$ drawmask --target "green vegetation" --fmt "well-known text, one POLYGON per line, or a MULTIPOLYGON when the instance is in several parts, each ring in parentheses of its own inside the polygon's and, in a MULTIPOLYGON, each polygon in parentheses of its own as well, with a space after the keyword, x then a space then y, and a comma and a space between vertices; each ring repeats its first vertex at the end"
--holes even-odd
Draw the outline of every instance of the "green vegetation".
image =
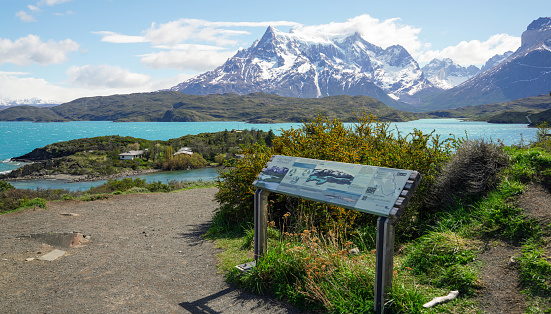
POLYGON ((393 313, 478 313, 477 297, 482 287, 480 256, 490 242, 503 242, 522 247, 517 262, 528 313, 551 312, 551 241, 551 226, 540 221, 525 212, 519 199, 530 184, 540 184, 550 189, 551 157, 547 136, 543 136, 528 146, 509 147, 482 140, 455 140, 441 141, 438 137, 416 131, 412 134, 392 136, 387 125, 367 116, 360 117, 355 127, 345 128, 340 121, 319 116, 297 129, 287 131, 275 139, 273 148, 257 144, 244 149, 245 157, 237 161, 232 169, 221 176, 217 198, 221 205, 207 235, 226 250, 221 255, 221 266, 230 282, 255 293, 269 293, 304 310, 334 313, 364 313, 373 309, 375 217, 332 206, 301 200, 272 193, 269 198, 269 250, 249 273, 241 273, 232 266, 252 260, 251 243, 252 235, 253 181, 272 153, 416 170, 423 174, 422 183, 397 226, 397 237, 392 295, 388 302, 393 313), (435 297, 446 295, 451 290, 460 290, 460 298, 431 309, 425 309, 421 306, 435 297))
POLYGON ((63 201, 79 199, 83 201, 91 201, 109 198, 110 195, 114 195, 132 193, 145 193, 170 192, 198 188, 214 187, 215 183, 211 181, 172 181, 165 183, 159 181, 148 183, 144 179, 136 178, 124 178, 109 180, 104 184, 90 189, 86 191, 72 191, 61 189, 38 189, 34 190, 26 189, 16 189, 8 183, 0 180, 0 214, 2 214, 28 208, 40 208, 47 209, 46 201, 63 201))
MULTIPOLYGON (((302 128, 283 131, 281 136, 274 139, 273 148, 258 144, 243 149, 244 157, 238 161, 237 166, 220 175, 220 190, 216 197, 222 207, 217 214, 230 224, 252 222, 252 209, 254 188, 251 184, 271 156, 275 154, 378 166, 418 170, 423 176, 423 180, 418 190, 420 195, 424 195, 434 183, 435 176, 442 162, 448 159, 451 152, 460 142, 453 139, 441 140, 438 135, 424 134, 420 131, 405 135, 391 131, 389 123, 381 123, 372 116, 365 114, 357 119, 357 123, 350 127, 345 127, 340 120, 332 120, 323 115, 305 123, 302 128)), ((288 211, 295 218, 298 211, 303 211, 311 223, 325 231, 336 224, 350 231, 354 226, 374 222, 375 218, 371 215, 363 214, 333 206, 328 206, 281 196, 272 196, 273 205, 272 218, 277 221, 288 211)), ((415 235, 418 228, 412 217, 428 219, 435 211, 421 210, 422 198, 414 198, 408 214, 412 219, 402 223, 400 227, 409 230, 403 234, 415 235)))
MULTIPOLYGON (((337 118, 343 121, 354 121, 353 112, 369 112, 383 121, 401 122, 424 118, 458 118, 496 123, 529 123, 528 116, 533 127, 545 121, 551 124, 551 96, 545 95, 518 99, 502 103, 489 103, 484 105, 459 107, 455 109, 440 110, 428 112, 411 112, 394 109, 373 98, 364 96, 348 96, 344 95, 310 99, 286 97, 262 93, 243 95, 232 94, 199 96, 170 91, 81 98, 58 106, 43 108, 28 106, 15 106, 0 111, 0 121, 23 121, 46 122, 71 121, 106 121, 127 122, 131 121, 144 122, 233 121, 243 121, 255 123, 300 122, 315 118, 317 112, 322 112, 330 118, 337 118)), ((424 107, 402 105, 405 110, 425 111, 424 107)))
POLYGON ((82 98, 57 106, 46 108, 28 108, 14 107, 0 111, 0 121, 107 121, 126 122, 130 121, 173 122, 208 121, 245 121, 253 123, 300 122, 305 119, 313 118, 318 111, 324 111, 328 116, 345 120, 349 120, 353 118, 352 112, 368 111, 386 121, 407 121, 427 116, 423 114, 415 114, 394 109, 373 98, 365 96, 336 96, 307 99, 277 96, 272 94, 256 93, 241 96, 236 94, 197 96, 171 91, 82 98))
POLYGON ((454 109, 443 110, 428 112, 430 116, 445 118, 461 118, 479 121, 487 121, 491 123, 512 123, 527 124, 531 121, 530 126, 534 127, 546 121, 551 124, 551 96, 546 95, 517 99, 512 101, 501 103, 491 103, 483 105, 473 106, 467 106, 454 109))
POLYGON ((224 160, 232 158, 239 153, 242 145, 248 145, 258 142, 270 145, 275 135, 271 130, 267 132, 256 130, 228 130, 215 133, 204 133, 196 135, 188 135, 166 141, 154 141, 130 137, 112 136, 105 136, 73 140, 51 144, 14 159, 14 160, 34 162, 13 171, 6 175, 0 176, 0 180, 25 176, 38 176, 62 174, 92 177, 107 176, 132 171, 141 171, 149 169, 170 170, 181 170, 206 167, 211 164, 222 164, 224 160), (119 160, 119 154, 131 150, 144 150, 143 157, 131 160, 119 160), (173 154, 183 147, 190 147, 194 155, 182 154, 173 154))

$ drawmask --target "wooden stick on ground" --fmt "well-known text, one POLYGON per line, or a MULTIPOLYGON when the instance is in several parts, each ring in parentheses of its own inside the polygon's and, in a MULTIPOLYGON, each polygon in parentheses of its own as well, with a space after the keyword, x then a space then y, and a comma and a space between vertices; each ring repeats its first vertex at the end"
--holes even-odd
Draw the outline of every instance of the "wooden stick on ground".
POLYGON ((447 296, 439 297, 435 297, 434 299, 429 302, 424 304, 423 307, 426 308, 430 308, 435 306, 441 303, 449 301, 454 299, 459 295, 459 291, 451 291, 447 296))

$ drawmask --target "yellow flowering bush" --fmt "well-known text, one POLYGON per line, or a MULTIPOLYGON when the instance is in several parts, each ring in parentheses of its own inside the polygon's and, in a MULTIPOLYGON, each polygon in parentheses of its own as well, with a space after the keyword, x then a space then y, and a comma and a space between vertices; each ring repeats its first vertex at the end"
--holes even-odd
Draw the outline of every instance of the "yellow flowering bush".
MULTIPOLYGON (((349 125, 337 119, 330 119, 325 115, 320 113, 317 117, 304 123, 300 128, 285 130, 273 140, 273 148, 257 145, 245 148, 243 152, 245 157, 237 161, 236 166, 220 176, 219 191, 216 198, 221 205, 219 214, 232 223, 252 222, 254 188, 252 183, 273 154, 282 155, 395 168, 419 171, 423 177, 422 185, 418 189, 417 195, 423 195, 432 183, 442 163, 447 160, 460 141, 453 139, 442 140, 432 133, 426 134, 418 130, 406 135, 390 129, 391 124, 381 122, 375 117, 365 113, 349 125)), ((275 195, 271 195, 270 209, 271 219, 278 220, 285 213, 290 212, 300 220, 309 219, 309 224, 324 229, 342 228, 349 231, 353 230, 354 224, 358 218, 363 217, 364 222, 374 219, 373 215, 367 215, 334 206, 275 195)), ((417 204, 407 208, 410 213, 406 216, 418 218, 426 213, 418 211, 422 198, 416 197, 417 204)))

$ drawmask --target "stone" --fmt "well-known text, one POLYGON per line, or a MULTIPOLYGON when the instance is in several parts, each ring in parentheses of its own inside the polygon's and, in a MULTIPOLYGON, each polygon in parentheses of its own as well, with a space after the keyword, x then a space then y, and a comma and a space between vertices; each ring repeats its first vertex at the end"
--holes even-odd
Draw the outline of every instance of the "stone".
POLYGON ((40 260, 47 261, 51 261, 55 260, 64 255, 65 255, 66 251, 56 249, 38 258, 40 260))
POLYGON ((56 247, 67 248, 76 247, 80 246, 89 241, 89 237, 77 232, 71 233, 49 233, 35 234, 31 234, 31 238, 36 239, 42 242, 56 247))

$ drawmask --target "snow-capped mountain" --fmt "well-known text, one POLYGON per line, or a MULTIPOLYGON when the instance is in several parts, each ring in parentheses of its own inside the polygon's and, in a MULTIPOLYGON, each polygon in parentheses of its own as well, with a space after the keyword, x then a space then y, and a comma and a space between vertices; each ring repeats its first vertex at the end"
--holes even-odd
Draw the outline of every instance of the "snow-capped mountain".
POLYGON ((274 93, 283 96, 310 98, 338 95, 365 95, 373 97, 391 106, 398 105, 397 100, 411 101, 413 95, 427 88, 433 88, 432 84, 425 78, 418 64, 402 46, 396 45, 383 49, 364 40, 358 33, 345 37, 336 38, 317 36, 311 36, 298 32, 284 33, 270 26, 261 39, 254 42, 250 48, 241 50, 215 70, 201 74, 174 87, 170 90, 199 95, 231 93, 244 94, 256 92, 274 93))
POLYGON ((51 106, 59 104, 59 102, 45 100, 34 97, 35 98, 23 99, 16 99, 4 98, 0 98, 0 107, 8 107, 22 105, 43 106, 51 106))
POLYGON ((423 107, 428 110, 453 108, 491 103, 503 102, 521 98, 544 94, 548 94, 551 88, 551 17, 544 17, 533 21, 522 35, 521 47, 499 64, 477 75, 469 80, 430 99, 423 107))
POLYGON ((472 65, 468 67, 464 67, 456 63, 452 59, 446 58, 442 60, 434 59, 422 68, 422 70, 426 78, 435 86, 442 89, 449 89, 458 85, 469 79, 479 73, 480 69, 477 67, 472 65))
POLYGON ((503 54, 499 54, 494 56, 491 58, 481 67, 480 72, 481 73, 495 66, 504 61, 513 54, 513 51, 508 51, 503 54))

